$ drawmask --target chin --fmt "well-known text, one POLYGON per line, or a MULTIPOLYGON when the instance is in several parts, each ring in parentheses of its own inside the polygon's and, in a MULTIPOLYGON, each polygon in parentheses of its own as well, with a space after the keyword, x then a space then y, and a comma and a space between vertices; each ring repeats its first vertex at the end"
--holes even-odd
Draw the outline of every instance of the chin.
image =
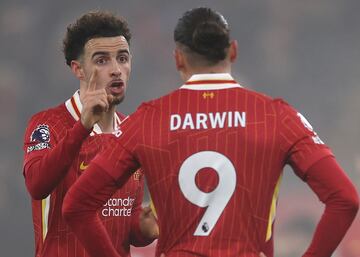
POLYGON ((124 99, 124 95, 120 95, 122 96, 116 96, 115 98, 115 95, 112 103, 114 105, 119 105, 124 99))

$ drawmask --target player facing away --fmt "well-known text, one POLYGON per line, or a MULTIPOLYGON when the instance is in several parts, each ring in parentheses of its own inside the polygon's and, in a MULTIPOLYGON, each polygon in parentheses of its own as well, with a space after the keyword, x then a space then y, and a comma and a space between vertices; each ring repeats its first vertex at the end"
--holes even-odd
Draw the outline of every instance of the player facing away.
POLYGON ((121 132, 104 151, 93 160, 87 173, 83 175, 69 191, 64 201, 63 212, 67 221, 92 256, 114 256, 113 245, 94 210, 103 205, 115 190, 126 182, 138 168, 142 167, 147 177, 148 185, 157 213, 160 230, 158 242, 157 257, 162 252, 171 257, 210 256, 258 257, 264 245, 271 236, 271 228, 279 182, 284 166, 289 163, 298 177, 308 185, 325 205, 325 210, 318 224, 310 245, 303 256, 330 256, 343 237, 357 213, 359 202, 354 186, 336 161, 332 152, 322 141, 304 117, 283 100, 269 97, 241 86, 231 75, 231 66, 237 56, 237 42, 229 39, 229 26, 222 15, 208 8, 197 8, 186 12, 179 20, 174 31, 176 67, 185 83, 180 88, 162 97, 142 104, 121 126, 121 132))
MULTIPOLYGON (((62 216, 61 209, 65 194, 78 178, 87 172, 86 168, 92 159, 107 143, 110 137, 119 132, 119 127, 126 116, 116 111, 116 106, 121 103, 124 97, 131 69, 131 57, 129 46, 131 35, 126 21, 122 18, 106 12, 91 12, 84 15, 67 28, 67 33, 64 42, 64 51, 66 62, 80 82, 80 89, 76 91, 72 97, 62 104, 34 115, 31 119, 26 130, 24 142, 24 172, 26 186, 32 198, 32 208, 35 237, 35 257, 82 257, 89 256, 81 243, 67 225, 62 216)), ((143 179, 142 172, 138 169, 122 187, 115 191, 111 198, 105 202, 98 212, 99 217, 106 229, 117 253, 123 256, 130 256, 130 244, 137 246, 143 246, 153 241, 156 235, 157 226, 156 222, 147 209, 143 211, 141 207, 143 196, 143 179)))

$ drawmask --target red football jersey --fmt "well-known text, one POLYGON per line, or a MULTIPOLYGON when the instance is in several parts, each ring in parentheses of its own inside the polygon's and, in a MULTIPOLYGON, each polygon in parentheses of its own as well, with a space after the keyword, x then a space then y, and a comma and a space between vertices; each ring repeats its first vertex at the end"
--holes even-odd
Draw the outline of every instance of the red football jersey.
MULTIPOLYGON (((102 135, 99 127, 95 125, 90 135, 82 142, 80 150, 73 156, 61 155, 55 166, 65 166, 66 158, 71 158, 69 167, 65 167, 62 179, 44 200, 32 200, 32 208, 35 239, 36 257, 44 256, 55 257, 83 257, 88 256, 84 248, 63 220, 61 211, 64 197, 67 191, 85 170, 87 166, 94 157, 105 145, 111 135, 102 135)), ((81 106, 78 91, 66 103, 54 108, 38 113, 31 118, 25 134, 24 149, 25 153, 24 162, 24 172, 25 178, 34 162, 42 158, 47 158, 47 154, 59 144, 74 126, 79 119, 81 110, 81 106)), ((99 211, 99 215, 102 219, 115 247, 122 256, 130 256, 130 244, 135 240, 132 236, 137 236, 138 231, 138 221, 131 218, 133 214, 138 219, 136 214, 140 212, 143 195, 143 180, 141 172, 137 171, 122 188, 115 193, 99 211)), ((117 112, 114 117, 114 122, 117 128, 125 116, 117 112)), ((41 175, 46 181, 47 173, 51 174, 52 170, 41 170, 41 175)))
POLYGON ((274 216, 279 183, 284 166, 289 163, 300 178, 305 179, 308 168, 317 161, 332 154, 328 147, 323 143, 303 116, 282 100, 274 99, 242 87, 228 74, 202 74, 193 76, 181 88, 167 95, 144 104, 121 125, 122 134, 102 154, 95 158, 94 162, 105 170, 115 179, 122 180, 141 166, 145 173, 153 202, 158 216, 160 231, 157 254, 164 252, 167 256, 240 256, 253 257, 258 255, 263 246, 270 237, 274 216))

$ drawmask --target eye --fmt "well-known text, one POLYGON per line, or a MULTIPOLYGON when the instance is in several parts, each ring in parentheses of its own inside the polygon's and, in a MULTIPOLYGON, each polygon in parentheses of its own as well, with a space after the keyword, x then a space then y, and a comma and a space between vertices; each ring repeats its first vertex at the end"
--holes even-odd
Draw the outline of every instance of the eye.
POLYGON ((126 55, 121 55, 117 57, 118 61, 118 62, 123 63, 127 63, 129 59, 130 58, 126 55))
POLYGON ((107 60, 105 57, 100 57, 96 59, 95 62, 95 63, 99 65, 103 65, 106 64, 107 60))

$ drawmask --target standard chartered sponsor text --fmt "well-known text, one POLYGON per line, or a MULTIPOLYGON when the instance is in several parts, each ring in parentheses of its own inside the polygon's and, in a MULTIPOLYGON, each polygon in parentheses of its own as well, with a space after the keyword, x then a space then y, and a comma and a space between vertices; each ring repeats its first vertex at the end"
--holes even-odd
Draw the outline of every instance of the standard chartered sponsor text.
POLYGON ((131 212, 133 204, 133 203, 135 199, 128 196, 127 198, 110 198, 104 205, 101 212, 102 216, 108 217, 114 216, 112 217, 121 216, 131 216, 131 212))

